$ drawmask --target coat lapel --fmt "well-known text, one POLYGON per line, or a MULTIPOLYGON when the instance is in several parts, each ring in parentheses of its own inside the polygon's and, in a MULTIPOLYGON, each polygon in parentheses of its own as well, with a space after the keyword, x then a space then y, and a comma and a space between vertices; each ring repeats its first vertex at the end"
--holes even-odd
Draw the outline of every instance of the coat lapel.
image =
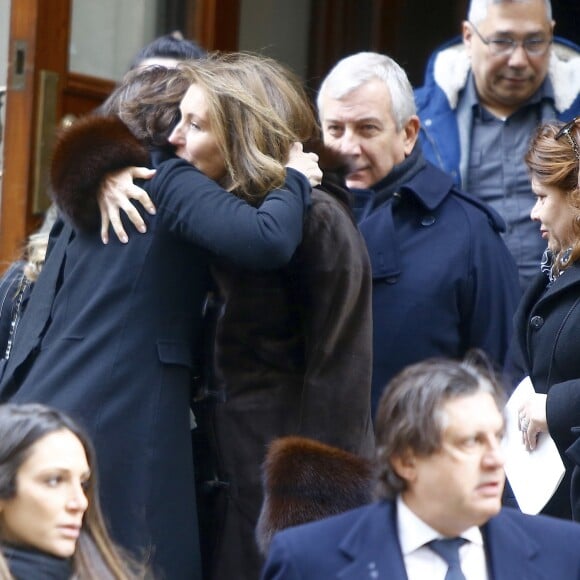
POLYGON ((525 532, 525 528, 521 526, 512 518, 506 516, 502 510, 499 515, 491 519, 482 529, 483 537, 492 579, 499 580, 510 578, 524 578, 528 580, 549 580, 550 576, 545 574, 534 565, 534 560, 540 549, 538 543, 525 532))
POLYGON ((13 349, 4 369, 3 375, 0 379, 0 400, 7 400, 13 393, 6 389, 7 384, 11 381, 15 372, 27 359, 37 347, 48 322, 57 288, 59 276, 65 259, 66 249, 73 231, 67 223, 61 231, 37 280, 31 293, 27 307, 19 325, 13 349))
MULTIPOLYGON (((339 580, 361 580, 370 579, 407 580, 405 568, 397 533, 395 504, 390 501, 374 505, 362 516, 340 543, 339 549, 351 562, 336 574, 339 580)), ((525 526, 507 515, 505 508, 498 515, 490 520, 482 529, 491 580, 503 580, 509 578, 524 578, 528 580, 551 580, 550 571, 541 571, 536 564, 536 559, 540 551, 540 544, 525 531, 525 526)))
POLYGON ((359 223, 360 230, 366 242, 372 268, 373 279, 379 279, 393 277, 397 277, 401 274, 400 253, 399 245, 396 238, 393 214, 393 200, 391 199, 384 204, 381 208, 359 223))
POLYGON ((552 300, 562 292, 575 285, 580 283, 580 263, 576 263, 568 269, 548 288, 544 294, 540 296, 537 302, 537 307, 544 303, 552 300))
POLYGON ((341 580, 359 580, 372 579, 407 580, 402 554, 398 538, 396 523, 396 511, 394 502, 382 502, 372 506, 343 539, 338 548, 352 561, 336 575, 341 580))

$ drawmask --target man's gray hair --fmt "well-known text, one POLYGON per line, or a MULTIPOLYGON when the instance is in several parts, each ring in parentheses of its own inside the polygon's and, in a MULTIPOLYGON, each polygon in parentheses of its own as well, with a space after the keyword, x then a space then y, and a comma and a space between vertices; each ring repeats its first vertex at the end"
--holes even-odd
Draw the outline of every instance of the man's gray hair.
MULTIPOLYGON (((489 6, 495 4, 501 4, 514 2, 527 3, 533 0, 471 0, 470 6, 468 12, 467 19, 476 24, 486 19, 489 6)), ((548 21, 552 21, 552 8, 550 0, 544 0, 546 10, 546 14, 548 21)))
POLYGON ((319 116, 322 121, 323 96, 326 95, 334 99, 340 99, 369 81, 376 79, 381 80, 386 86, 390 93, 392 104, 392 112, 398 132, 402 129, 411 116, 416 115, 416 109, 412 87, 404 70, 392 59, 388 56, 372 52, 361 52, 344 58, 337 63, 322 82, 317 99, 319 116))

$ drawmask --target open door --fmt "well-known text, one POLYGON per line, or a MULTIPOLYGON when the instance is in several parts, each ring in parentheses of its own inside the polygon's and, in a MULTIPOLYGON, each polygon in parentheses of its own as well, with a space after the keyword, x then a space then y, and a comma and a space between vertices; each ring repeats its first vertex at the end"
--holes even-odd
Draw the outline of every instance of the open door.
MULTIPOLYGON (((70 115, 76 116, 93 110, 107 97, 118 79, 71 70, 71 54, 75 55, 73 26, 78 18, 78 10, 91 10, 91 15, 85 15, 85 22, 100 10, 122 9, 131 2, 95 2, 91 0, 11 0, 8 78, 5 98, 4 156, 0 213, 0 273, 19 255, 27 236, 39 226, 50 201, 46 193, 50 157, 55 131, 60 123, 70 115)), ((149 23, 150 35, 135 51, 158 35, 180 29, 186 37, 193 38, 207 49, 236 50, 240 0, 139 0, 138 4, 149 23)), ((101 50, 116 53, 107 41, 109 31, 95 24, 95 28, 103 37, 103 42, 88 54, 87 62, 99 59, 101 50)), ((125 11, 130 25, 125 27, 125 34, 142 24, 130 5, 125 11)))
POLYGON ((67 59, 70 0, 55 0, 49 3, 42 0, 18 0, 11 3, 9 62, 5 106, 4 155, 2 202, 0 217, 0 263, 4 266, 18 255, 21 245, 27 234, 35 228, 40 218, 33 209, 33 188, 40 184, 35 184, 36 158, 40 154, 41 144, 37 143, 37 124, 40 98, 49 98, 54 109, 50 115, 54 118, 60 118, 63 113, 63 92, 67 59), (45 84, 45 94, 41 96, 41 82, 45 84), (41 81, 41 71, 48 73, 41 81))

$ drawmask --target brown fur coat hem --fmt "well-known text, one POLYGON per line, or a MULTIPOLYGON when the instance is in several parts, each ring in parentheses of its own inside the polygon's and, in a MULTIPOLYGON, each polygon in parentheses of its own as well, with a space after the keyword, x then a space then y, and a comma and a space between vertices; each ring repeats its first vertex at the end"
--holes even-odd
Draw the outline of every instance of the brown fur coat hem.
POLYGON ((315 440, 296 436, 275 439, 269 447, 263 466, 264 501, 256 529, 256 539, 262 554, 266 554, 273 536, 276 532, 289 527, 316 520, 349 510, 371 502, 374 485, 374 470, 372 461, 315 440))

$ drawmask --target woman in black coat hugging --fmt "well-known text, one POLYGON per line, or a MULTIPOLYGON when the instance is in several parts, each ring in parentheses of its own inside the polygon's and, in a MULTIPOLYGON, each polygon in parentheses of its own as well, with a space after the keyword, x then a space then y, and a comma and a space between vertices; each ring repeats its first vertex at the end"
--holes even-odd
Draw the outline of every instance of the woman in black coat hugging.
POLYGON ((533 452, 541 432, 548 432, 554 440, 566 466, 566 474, 558 489, 544 509, 544 513, 568 519, 572 517, 569 493, 578 498, 580 494, 580 480, 570 489, 573 464, 567 451, 577 438, 572 429, 580 424, 580 357, 577 350, 580 339, 580 190, 578 184, 578 171, 580 155, 580 133, 575 119, 566 125, 559 123, 547 123, 540 126, 531 143, 525 160, 531 172, 532 188, 537 197, 530 217, 539 224, 539 233, 548 245, 539 272, 523 297, 515 316, 514 357, 523 375, 530 375, 535 392, 519 410, 520 425, 527 448, 533 452))
MULTIPOLYGON (((198 168, 164 150, 185 87, 176 71, 157 67, 136 71, 119 87, 121 103, 135 103, 143 114, 163 103, 164 117, 139 117, 139 139, 116 117, 92 116, 79 120, 61 135, 54 152, 50 175, 55 199, 63 215, 52 230, 48 255, 21 320, 0 382, 0 401, 43 403, 67 413, 84 427, 95 445, 101 477, 100 500, 114 540, 139 559, 143 558, 156 575, 171 580, 197 580, 201 577, 191 433, 190 399, 195 378, 199 375, 202 352, 202 308, 210 283, 208 254, 256 269, 279 268, 290 259, 302 236, 304 210, 312 189, 305 175, 279 164, 275 179, 266 182, 269 193, 259 209, 234 196, 220 184, 223 153, 211 147, 198 168), (127 165, 147 165, 153 161, 157 173, 145 186, 157 208, 157 215, 141 215, 148 232, 135 236, 128 245, 114 239, 104 246, 99 235, 98 188, 107 174, 127 165)), ((298 157, 319 174, 313 157, 297 152, 298 157)), ((293 136, 278 120, 279 129, 291 140, 293 136)), ((263 119, 269 126, 277 120, 263 119)))
MULTIPOLYGON (((374 445, 370 408, 371 335, 371 270, 366 247, 353 218, 345 191, 313 189, 304 222, 303 239, 287 266, 267 272, 257 272, 218 256, 210 256, 211 270, 216 288, 207 303, 208 388, 196 398, 196 449, 209 454, 214 463, 201 478, 199 506, 207 579, 253 580, 259 577, 262 560, 255 541, 255 529, 262 505, 261 466, 270 441, 288 435, 307 437, 358 455, 372 456, 374 445), (206 434, 210 445, 203 443, 206 434)), ((176 70, 188 83, 180 104, 181 118, 168 140, 176 147, 176 153, 218 181, 235 196, 260 209, 264 207, 266 193, 285 162, 296 140, 307 144, 319 137, 316 120, 302 84, 289 70, 270 58, 237 53, 209 55, 208 59, 181 64, 176 70)), ((133 116, 125 105, 120 118, 133 128, 144 115, 133 116)), ((129 246, 140 238, 132 235, 129 246)))

